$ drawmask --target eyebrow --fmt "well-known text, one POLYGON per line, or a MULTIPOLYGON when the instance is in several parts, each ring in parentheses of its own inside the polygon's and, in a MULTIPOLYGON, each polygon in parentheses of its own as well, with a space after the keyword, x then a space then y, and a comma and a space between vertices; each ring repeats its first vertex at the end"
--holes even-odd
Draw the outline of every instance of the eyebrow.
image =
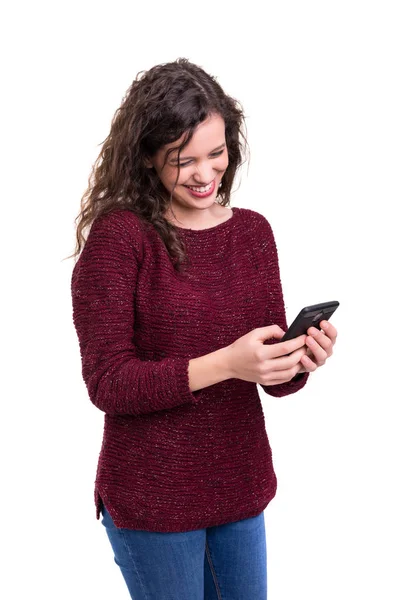
MULTIPOLYGON (((224 143, 219 146, 213 149, 210 153, 210 154, 218 150, 225 148, 226 144, 224 143)), ((191 159, 193 159, 196 157, 188 156, 183 157, 181 156, 179 160, 183 161, 191 159)), ((177 158, 173 158, 172 157, 171 162, 178 162, 178 160, 177 158)))

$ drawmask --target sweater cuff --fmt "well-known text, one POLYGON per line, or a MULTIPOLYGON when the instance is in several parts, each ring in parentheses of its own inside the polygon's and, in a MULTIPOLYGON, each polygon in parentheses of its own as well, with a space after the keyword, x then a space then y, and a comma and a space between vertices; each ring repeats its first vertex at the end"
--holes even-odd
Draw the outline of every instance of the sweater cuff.
POLYGON ((203 398, 205 387, 191 392, 189 385, 189 358, 185 357, 186 358, 174 358, 176 378, 177 394, 182 401, 182 403, 197 403, 203 398))

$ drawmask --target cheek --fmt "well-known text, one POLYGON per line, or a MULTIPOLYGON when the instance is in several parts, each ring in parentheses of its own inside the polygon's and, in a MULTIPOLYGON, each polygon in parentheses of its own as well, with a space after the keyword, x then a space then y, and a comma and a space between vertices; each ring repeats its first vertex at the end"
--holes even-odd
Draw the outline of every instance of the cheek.
MULTIPOLYGON (((162 180, 165 187, 169 190, 170 190, 174 187, 177 177, 177 171, 178 170, 169 168, 170 169, 164 169, 164 171, 162 175, 162 180)), ((177 183, 180 184, 183 179, 183 174, 182 169, 178 180, 177 183)))
POLYGON ((219 171, 225 171, 228 167, 229 163, 229 159, 227 155, 226 156, 222 156, 216 160, 215 169, 219 171))

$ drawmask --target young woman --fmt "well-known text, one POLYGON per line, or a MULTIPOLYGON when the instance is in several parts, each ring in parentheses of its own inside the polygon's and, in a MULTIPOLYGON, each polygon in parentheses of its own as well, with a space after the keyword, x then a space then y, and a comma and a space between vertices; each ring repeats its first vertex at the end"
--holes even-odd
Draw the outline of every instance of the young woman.
POLYGON ((276 479, 257 383, 270 395, 278 397, 294 393, 304 386, 310 373, 322 365, 332 353, 337 333, 333 325, 323 320, 321 331, 311 327, 307 334, 286 342, 278 342, 287 328, 274 235, 266 218, 254 210, 229 206, 233 181, 248 145, 243 133, 244 116, 238 102, 226 94, 216 80, 199 67, 182 58, 138 74, 117 111, 93 171, 88 189, 83 198, 77 233, 76 263, 72 275, 73 318, 80 344, 83 376, 91 402, 104 413, 104 433, 95 482, 96 517, 101 519, 132 598, 136 600, 266 599, 266 547, 263 511, 276 493, 276 479), (91 226, 83 248, 83 228, 91 226))

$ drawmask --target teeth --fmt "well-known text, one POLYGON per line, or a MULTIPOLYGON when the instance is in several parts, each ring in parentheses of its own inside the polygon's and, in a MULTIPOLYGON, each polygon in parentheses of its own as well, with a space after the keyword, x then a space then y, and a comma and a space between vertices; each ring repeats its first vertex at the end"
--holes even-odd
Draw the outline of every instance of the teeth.
POLYGON ((210 190, 212 186, 213 182, 211 182, 208 186, 198 187, 190 186, 186 186, 193 190, 197 192, 198 192, 202 193, 210 190))

